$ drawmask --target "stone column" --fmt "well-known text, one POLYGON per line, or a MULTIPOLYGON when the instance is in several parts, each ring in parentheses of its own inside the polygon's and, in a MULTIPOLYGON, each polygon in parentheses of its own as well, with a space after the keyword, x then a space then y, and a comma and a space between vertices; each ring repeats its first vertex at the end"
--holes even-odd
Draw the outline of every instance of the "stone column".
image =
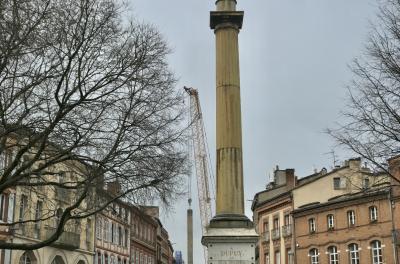
POLYGON ((216 216, 211 220, 202 239, 202 243, 208 248, 208 263, 217 264, 238 263, 255 264, 255 248, 258 237, 255 231, 253 223, 244 215, 244 201, 241 124, 240 86, 238 35, 241 28, 244 14, 242 11, 236 11, 236 0, 216 0, 217 11, 212 11, 210 15, 210 27, 214 30, 216 41, 216 105, 217 165, 216 216))
POLYGON ((231 0, 217 1, 217 12, 211 12, 211 28, 214 29, 216 40, 216 100, 217 104, 216 108, 217 158, 217 172, 216 211, 217 215, 224 214, 233 214, 244 215, 243 175, 242 150, 241 117, 240 94, 239 54, 238 43, 238 37, 239 31, 242 25, 243 16, 243 12, 236 11, 236 1, 231 0))

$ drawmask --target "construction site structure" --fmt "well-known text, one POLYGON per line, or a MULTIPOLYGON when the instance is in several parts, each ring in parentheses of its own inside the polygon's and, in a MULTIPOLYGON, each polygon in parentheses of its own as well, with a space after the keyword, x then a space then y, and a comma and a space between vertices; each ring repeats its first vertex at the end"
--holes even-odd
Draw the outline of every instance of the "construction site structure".
MULTIPOLYGON (((210 166, 208 149, 207 146, 205 129, 203 120, 198 91, 193 88, 184 87, 185 91, 189 94, 190 102, 190 123, 192 130, 193 155, 195 167, 197 183, 199 207, 202 230, 202 234, 204 234, 207 226, 212 216, 211 196, 210 195, 210 182, 213 182, 213 175, 210 166)), ((191 264, 190 259, 193 259, 193 243, 192 210, 188 208, 188 263, 191 264)), ((207 259, 207 251, 204 250, 205 259, 207 259)), ((189 207, 191 202, 191 197, 189 197, 189 207)))

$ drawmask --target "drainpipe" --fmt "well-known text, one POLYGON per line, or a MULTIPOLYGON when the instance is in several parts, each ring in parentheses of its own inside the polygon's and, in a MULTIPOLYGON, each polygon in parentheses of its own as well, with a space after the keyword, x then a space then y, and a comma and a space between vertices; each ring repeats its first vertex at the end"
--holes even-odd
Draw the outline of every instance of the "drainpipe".
POLYGON ((391 217, 392 229, 392 241, 393 251, 395 262, 393 263, 398 264, 398 255, 396 243, 396 231, 394 221, 393 208, 392 193, 392 189, 390 189, 389 192, 388 196, 389 200, 389 205, 391 217))

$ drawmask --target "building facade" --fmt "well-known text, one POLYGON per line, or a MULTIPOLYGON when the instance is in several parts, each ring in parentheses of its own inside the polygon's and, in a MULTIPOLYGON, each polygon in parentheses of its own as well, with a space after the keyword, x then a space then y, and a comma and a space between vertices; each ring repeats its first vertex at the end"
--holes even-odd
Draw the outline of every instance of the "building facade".
MULTIPOLYGON (((71 204, 75 195, 73 190, 46 185, 44 186, 18 186, 15 190, 15 198, 14 209, 8 211, 13 213, 13 222, 21 222, 12 226, 10 232, 12 233, 11 242, 24 244, 35 243, 48 239, 56 232, 63 210, 71 204), (46 219, 41 221, 23 223, 33 219, 46 219), (49 216, 47 220, 45 216, 49 216)), ((10 262, 5 258, 5 263, 11 263, 26 264, 30 263, 71 264, 89 264, 93 263, 94 248, 94 217, 92 216, 87 218, 79 220, 70 220, 65 224, 63 232, 57 241, 50 245, 34 250, 27 251, 17 250, 10 251, 10 262)), ((42 175, 43 179, 48 181, 61 180, 66 182, 71 181, 76 181, 84 167, 79 164, 74 164, 69 162, 64 164, 58 164, 57 168, 53 168, 56 174, 42 175)), ((80 210, 85 211, 86 203, 83 202, 80 210)))
POLYGON ((351 264, 369 263, 374 264, 394 264, 394 250, 392 242, 392 220, 394 216, 391 208, 390 195, 390 188, 384 187, 379 189, 365 191, 345 195, 333 198, 327 202, 323 203, 313 204, 297 209, 293 213, 295 227, 296 247, 296 259, 297 263, 308 263, 317 264, 321 263, 338 264, 336 263, 351 264))
MULTIPOLYGON (((128 264, 130 257, 130 206, 119 199, 116 199, 108 205, 106 209, 96 214, 96 228, 95 251, 95 264, 128 264)), ((107 187, 107 191, 100 194, 106 196, 109 200, 114 195, 119 192, 119 188, 113 185, 118 183, 112 183, 107 187)))
POLYGON ((256 256, 259 262, 267 264, 274 263, 288 263, 292 264, 294 260, 294 255, 292 229, 292 198, 291 191, 297 182, 293 169, 280 170, 277 168, 274 172, 274 181, 268 185, 266 190, 258 193, 255 195, 252 206, 253 214, 253 220, 256 226, 256 230, 260 237, 258 244, 257 252, 256 256))
MULTIPOLYGON (((368 168, 361 166, 361 159, 350 159, 341 166, 337 166, 330 173, 325 169, 297 180, 292 169, 282 170, 276 169, 274 173, 274 181, 268 184, 266 190, 256 194, 252 203, 253 217, 259 237, 257 262, 261 264, 309 263, 313 264, 326 263, 332 264, 345 263, 357 264, 364 263, 380 264, 387 263, 399 263, 394 261, 397 257, 400 235, 395 212, 400 209, 396 207, 400 198, 400 191, 396 194, 386 173, 372 173, 368 168), (369 257, 365 257, 360 261, 357 257, 364 248, 363 254, 370 253, 369 257), (372 216, 378 218, 372 221, 367 220, 372 216)), ((400 168, 396 172, 400 176, 400 168)))
MULTIPOLYGON (((132 206, 131 209, 131 248, 131 264, 155 264, 156 262, 157 231, 158 223, 152 216, 148 215, 146 210, 140 207, 136 207, 132 206)), ((158 207, 157 209, 153 208, 158 211, 158 207)))

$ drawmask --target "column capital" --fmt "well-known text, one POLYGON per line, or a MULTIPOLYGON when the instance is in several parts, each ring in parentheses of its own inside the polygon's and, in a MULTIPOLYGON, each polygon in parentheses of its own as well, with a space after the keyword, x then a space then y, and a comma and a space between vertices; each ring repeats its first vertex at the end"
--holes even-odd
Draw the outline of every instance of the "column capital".
POLYGON ((210 14, 210 28, 215 30, 217 26, 224 23, 229 23, 235 25, 239 30, 240 28, 241 30, 243 21, 244 13, 243 11, 211 11, 210 14))

